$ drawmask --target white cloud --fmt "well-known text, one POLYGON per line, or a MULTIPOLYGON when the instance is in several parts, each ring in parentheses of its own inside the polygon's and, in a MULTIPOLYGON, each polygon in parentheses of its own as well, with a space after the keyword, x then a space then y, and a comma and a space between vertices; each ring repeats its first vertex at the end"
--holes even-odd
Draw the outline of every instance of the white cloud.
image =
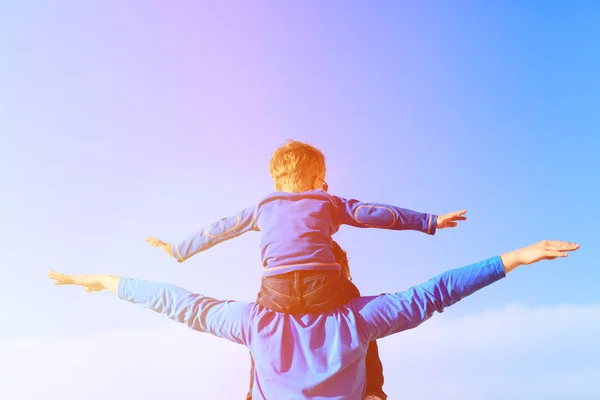
POLYGON ((441 394, 446 399, 600 399, 600 344, 597 340, 600 336, 600 304, 590 305, 566 305, 550 308, 534 308, 522 306, 512 306, 466 317, 454 318, 434 317, 420 327, 380 341, 380 353, 384 363, 387 391, 413 399, 429 399, 441 394))
MULTIPOLYGON (((551 308, 535 308, 512 306, 466 317, 435 316, 420 327, 380 341, 380 351, 384 364, 386 380, 385 388, 392 400, 401 398, 420 399, 587 399, 600 398, 600 345, 597 340, 600 336, 600 304, 594 305, 568 305, 551 308)), ((243 399, 249 379, 248 354, 244 347, 165 321, 158 329, 100 333, 95 336, 27 339, 0 343, 0 398, 19 400, 31 399, 66 400, 86 398, 86 400, 155 399, 175 398, 179 400, 203 398, 226 399, 243 399)))
POLYGON ((153 330, 136 330, 116 332, 104 332, 93 336, 79 337, 24 339, 0 345, 0 376, 10 378, 0 381, 0 399, 22 400, 28 399, 67 400, 84 398, 88 400, 153 399, 177 398, 181 400, 202 398, 223 399, 243 398, 249 378, 249 356, 246 348, 206 334, 202 334, 166 321, 170 325, 153 330))

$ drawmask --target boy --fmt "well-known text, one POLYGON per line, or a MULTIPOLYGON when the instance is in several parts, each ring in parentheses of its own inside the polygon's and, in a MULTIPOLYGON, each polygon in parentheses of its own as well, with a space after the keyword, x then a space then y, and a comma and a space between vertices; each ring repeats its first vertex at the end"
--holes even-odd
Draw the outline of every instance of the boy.
POLYGON ((307 143, 296 141, 289 141, 276 150, 270 161, 270 172, 277 190, 255 205, 241 211, 232 217, 222 219, 183 241, 172 245, 150 237, 145 240, 152 245, 159 247, 179 262, 183 262, 196 254, 226 240, 231 239, 252 230, 261 231, 262 235, 260 244, 263 273, 260 290, 257 297, 257 304, 275 311, 289 313, 320 313, 337 308, 358 295, 358 290, 342 273, 333 251, 332 235, 337 232, 342 224, 364 228, 376 228, 394 230, 417 230, 432 235, 439 229, 457 226, 458 221, 466 219, 464 210, 440 216, 419 213, 393 206, 349 200, 327 193, 325 157, 322 152, 307 143))

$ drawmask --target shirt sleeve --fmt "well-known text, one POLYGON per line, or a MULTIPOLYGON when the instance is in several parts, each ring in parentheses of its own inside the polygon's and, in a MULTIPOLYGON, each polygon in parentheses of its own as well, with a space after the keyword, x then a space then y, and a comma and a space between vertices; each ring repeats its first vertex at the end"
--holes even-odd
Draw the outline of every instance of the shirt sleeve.
POLYGON ((372 340, 387 336, 416 327, 428 319, 436 312, 443 312, 444 308, 452 305, 464 298, 500 279, 505 278, 505 271, 500 257, 494 257, 487 260, 445 272, 420 285, 413 287, 406 291, 394 294, 385 294, 375 297, 362 297, 352 301, 357 308, 360 315, 363 319, 362 323, 372 340))
POLYGON ((198 294, 191 293, 174 285, 126 278, 121 278, 118 288, 118 294, 121 299, 166 315, 170 319, 182 323, 195 330, 212 334, 218 337, 227 339, 238 344, 247 344, 248 321, 252 307, 250 303, 231 301, 221 301, 198 294))
POLYGON ((232 239, 252 230, 258 230, 256 222, 257 207, 253 206, 245 209, 230 217, 222 219, 212 224, 205 227, 200 231, 195 234, 190 236, 182 241, 172 245, 172 253, 178 262, 183 262, 198 253, 207 250, 215 245, 230 239, 232 239))
POLYGON ((435 235, 437 224, 437 215, 417 212, 410 210, 390 205, 375 203, 366 203, 352 199, 348 200, 337 196, 333 196, 335 200, 339 214, 339 223, 356 227, 365 228, 374 228, 396 230, 414 230, 423 232, 431 235, 435 235))

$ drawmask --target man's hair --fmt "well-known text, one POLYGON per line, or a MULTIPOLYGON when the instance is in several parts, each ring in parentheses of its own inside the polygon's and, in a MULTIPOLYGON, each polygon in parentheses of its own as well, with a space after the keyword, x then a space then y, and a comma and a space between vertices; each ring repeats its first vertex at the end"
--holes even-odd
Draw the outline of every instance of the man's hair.
POLYGON ((348 259, 346 251, 342 249, 342 248, 337 242, 333 241, 332 242, 333 251, 336 261, 340 266, 344 275, 351 281, 351 275, 350 273, 348 259))
POLYGON ((316 148, 306 143, 298 141, 288 140, 285 144, 279 147, 274 153, 270 161, 270 173, 274 181, 276 190, 280 191, 295 192, 306 191, 316 189, 314 186, 317 178, 325 178, 326 171, 325 158, 322 152, 316 148))

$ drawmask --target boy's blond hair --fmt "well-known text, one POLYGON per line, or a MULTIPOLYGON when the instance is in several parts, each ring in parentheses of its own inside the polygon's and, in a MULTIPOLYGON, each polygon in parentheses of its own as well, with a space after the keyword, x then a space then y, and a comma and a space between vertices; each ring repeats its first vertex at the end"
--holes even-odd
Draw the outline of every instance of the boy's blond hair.
POLYGON ((326 172, 325 158, 322 152, 314 147, 306 143, 298 141, 288 140, 285 144, 278 148, 274 153, 270 161, 270 172, 275 184, 276 191, 293 192, 298 192, 312 190, 322 187, 326 172))

